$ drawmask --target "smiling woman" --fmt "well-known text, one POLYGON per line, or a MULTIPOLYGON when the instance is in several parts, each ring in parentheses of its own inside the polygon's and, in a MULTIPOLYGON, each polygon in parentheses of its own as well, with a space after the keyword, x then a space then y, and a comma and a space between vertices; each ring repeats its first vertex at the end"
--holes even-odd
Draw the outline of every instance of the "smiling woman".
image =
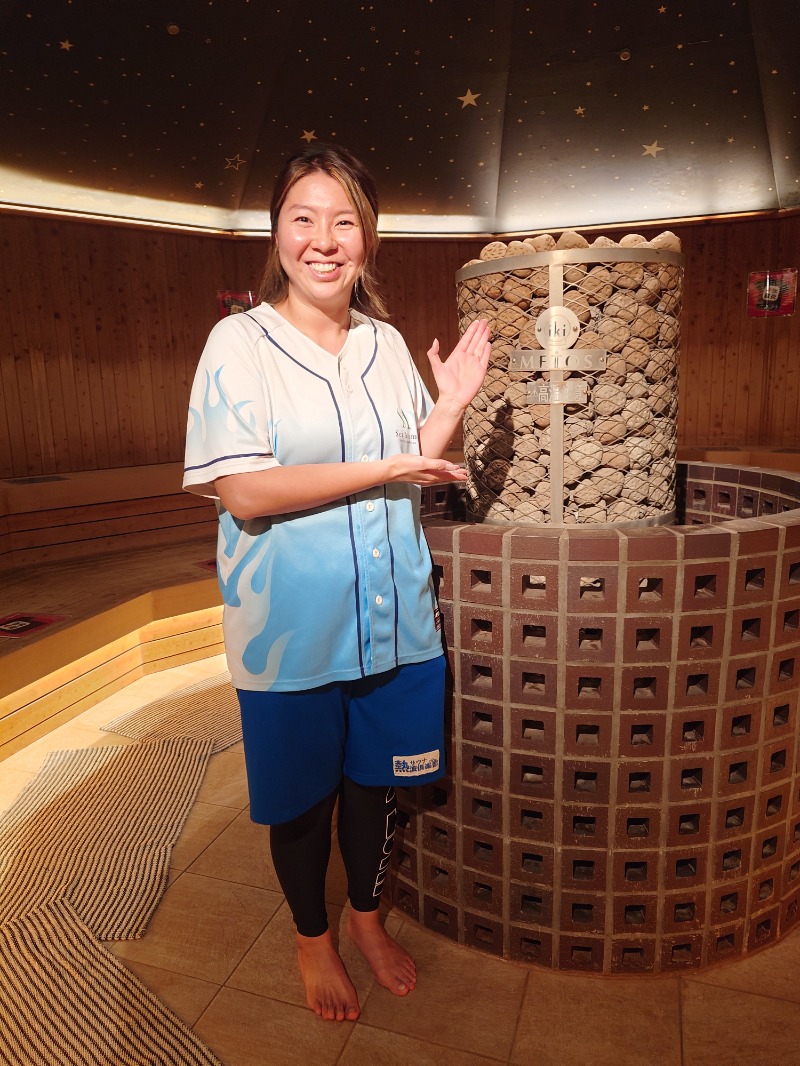
POLYGON ((420 785, 443 774, 444 663, 440 619, 419 511, 420 485, 465 480, 465 471, 441 457, 484 378, 490 352, 487 323, 473 322, 445 363, 435 340, 427 353, 440 396, 434 406, 401 335, 387 323, 375 278, 378 203, 372 179, 358 160, 339 148, 322 146, 290 159, 277 179, 271 207, 272 241, 257 308, 221 320, 210 334, 195 378, 187 437, 185 488, 216 499, 219 516, 218 572, 224 600, 223 630, 228 661, 241 709, 252 819, 269 826, 272 861, 296 923, 299 962, 309 1006, 326 1019, 353 1020, 359 1015, 358 997, 332 941, 324 901, 334 805, 351 906, 347 930, 382 985, 401 997, 415 988, 414 961, 384 932, 378 909, 394 836, 395 785, 420 785))

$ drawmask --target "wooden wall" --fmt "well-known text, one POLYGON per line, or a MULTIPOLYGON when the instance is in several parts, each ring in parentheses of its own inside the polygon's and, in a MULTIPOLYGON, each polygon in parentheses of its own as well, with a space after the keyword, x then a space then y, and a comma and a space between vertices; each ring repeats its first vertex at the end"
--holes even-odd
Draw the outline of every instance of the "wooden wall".
MULTIPOLYGON (((188 392, 199 352, 216 317, 216 289, 256 287, 265 248, 264 241, 198 235, 4 213, 0 225, 0 477, 10 478, 181 461, 188 392)), ((800 266, 800 212, 790 215, 672 226, 682 239, 687 259, 682 333, 679 440, 685 446, 790 448, 800 446, 800 317, 747 319, 745 295, 748 271, 800 266)), ((385 240, 380 255, 394 323, 403 332, 427 379, 425 352, 435 335, 447 353, 457 339, 453 272, 480 250, 483 240, 385 240)), ((659 230, 642 228, 647 237, 659 230)))

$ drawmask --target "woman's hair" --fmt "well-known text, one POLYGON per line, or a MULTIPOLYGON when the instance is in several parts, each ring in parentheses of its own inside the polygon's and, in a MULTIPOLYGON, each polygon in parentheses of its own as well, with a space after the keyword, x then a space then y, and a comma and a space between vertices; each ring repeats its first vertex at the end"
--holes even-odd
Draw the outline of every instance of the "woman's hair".
POLYGON ((345 149, 333 145, 319 144, 294 155, 287 160, 277 178, 273 189, 270 207, 272 238, 259 289, 259 299, 273 303, 281 302, 288 293, 288 281, 280 261, 276 237, 279 215, 291 189, 298 180, 310 174, 321 172, 333 177, 340 183, 351 202, 357 215, 364 242, 364 260, 351 296, 350 306, 366 315, 382 319, 389 317, 378 283, 375 261, 379 243, 377 226, 378 204, 376 188, 373 178, 358 159, 345 149))

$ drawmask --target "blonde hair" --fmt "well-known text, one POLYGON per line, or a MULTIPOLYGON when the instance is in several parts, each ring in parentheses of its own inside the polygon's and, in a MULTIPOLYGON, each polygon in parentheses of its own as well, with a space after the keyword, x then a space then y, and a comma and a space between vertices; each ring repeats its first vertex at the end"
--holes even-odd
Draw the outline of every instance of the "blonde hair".
POLYGON ((332 177, 340 183, 351 202, 357 215, 364 242, 364 258, 360 273, 352 290, 350 307, 369 316, 385 320, 389 315, 377 280, 376 257, 380 240, 377 229, 378 201, 374 180, 362 163, 347 150, 334 145, 320 144, 294 155, 287 160, 277 178, 273 189, 270 207, 272 237, 259 289, 259 299, 272 303, 279 303, 287 296, 288 280, 281 264, 277 244, 275 239, 280 212, 293 185, 303 177, 316 172, 322 172, 332 177))

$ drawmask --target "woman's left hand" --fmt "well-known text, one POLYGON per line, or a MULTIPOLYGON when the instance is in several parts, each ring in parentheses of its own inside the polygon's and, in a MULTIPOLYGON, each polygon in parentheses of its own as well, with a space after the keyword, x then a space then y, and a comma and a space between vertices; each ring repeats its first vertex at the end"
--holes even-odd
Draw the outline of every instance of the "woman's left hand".
POLYGON ((442 361, 439 356, 439 342, 435 339, 427 353, 440 398, 465 409, 472 401, 482 385, 486 372, 491 351, 490 332, 487 322, 481 319, 471 323, 446 361, 442 361))

